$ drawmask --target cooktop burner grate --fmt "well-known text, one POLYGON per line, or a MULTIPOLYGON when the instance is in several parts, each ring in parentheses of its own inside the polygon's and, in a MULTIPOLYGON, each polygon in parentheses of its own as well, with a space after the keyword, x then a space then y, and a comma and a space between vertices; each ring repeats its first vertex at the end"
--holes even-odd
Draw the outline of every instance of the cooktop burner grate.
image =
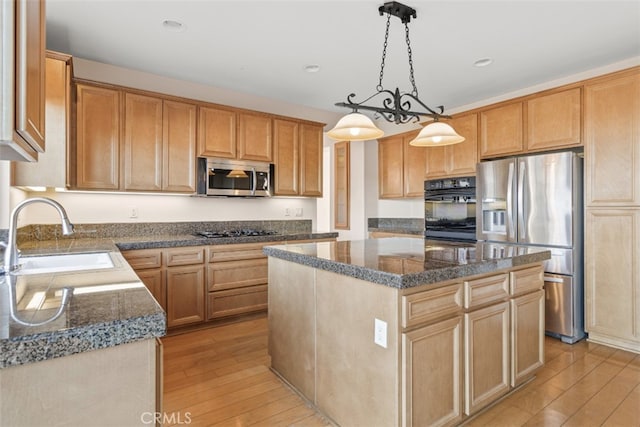
POLYGON ((226 230, 206 231, 202 231, 195 233, 199 236, 210 238, 240 237, 249 236, 258 236, 275 235, 279 232, 268 230, 240 229, 236 230, 226 230))

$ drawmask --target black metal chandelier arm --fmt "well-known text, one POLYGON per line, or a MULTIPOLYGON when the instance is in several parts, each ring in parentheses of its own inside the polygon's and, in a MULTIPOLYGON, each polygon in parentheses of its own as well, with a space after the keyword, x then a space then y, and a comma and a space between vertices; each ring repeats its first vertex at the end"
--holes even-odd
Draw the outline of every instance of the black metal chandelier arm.
POLYGON ((439 112, 435 111, 431 108, 425 104, 416 96, 407 93, 402 95, 404 97, 410 97, 419 104, 426 110, 431 114, 422 114, 427 115, 436 119, 441 118, 446 118, 448 119, 452 117, 443 114, 444 110, 444 106, 438 106, 434 108, 440 111, 439 112))

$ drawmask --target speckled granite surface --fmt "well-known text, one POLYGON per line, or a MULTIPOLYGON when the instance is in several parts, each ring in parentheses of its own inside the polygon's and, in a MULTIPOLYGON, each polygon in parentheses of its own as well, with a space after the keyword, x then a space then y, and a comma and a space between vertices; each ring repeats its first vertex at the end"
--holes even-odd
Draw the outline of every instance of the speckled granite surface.
MULTIPOLYGON (((21 276, 0 276, 0 364, 2 368, 40 361, 166 335, 165 313, 117 250, 109 253, 115 268, 104 270, 90 270, 64 273, 21 276), (71 295, 60 316, 48 322, 59 309, 61 301, 60 293, 63 288, 71 289, 71 295)), ((104 246, 95 245, 91 248, 108 248, 108 244, 104 246)))
POLYGON ((420 236, 424 236, 424 218, 368 218, 368 231, 373 232, 375 231, 392 233, 409 234, 420 236))
POLYGON ((550 252, 546 250, 529 249, 529 251, 516 249, 503 251, 496 251, 494 246, 478 243, 461 243, 425 240, 418 238, 387 238, 356 241, 345 241, 282 245, 265 247, 264 252, 270 256, 367 281, 401 289, 474 275, 487 273, 526 264, 540 262, 550 259, 550 252))

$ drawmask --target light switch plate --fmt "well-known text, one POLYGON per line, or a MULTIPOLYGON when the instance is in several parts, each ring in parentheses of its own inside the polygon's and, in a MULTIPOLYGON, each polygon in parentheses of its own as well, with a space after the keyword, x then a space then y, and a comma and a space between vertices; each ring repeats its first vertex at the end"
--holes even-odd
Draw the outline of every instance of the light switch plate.
POLYGON ((383 321, 379 319, 375 318, 374 323, 374 343, 384 348, 387 348, 387 322, 383 321))

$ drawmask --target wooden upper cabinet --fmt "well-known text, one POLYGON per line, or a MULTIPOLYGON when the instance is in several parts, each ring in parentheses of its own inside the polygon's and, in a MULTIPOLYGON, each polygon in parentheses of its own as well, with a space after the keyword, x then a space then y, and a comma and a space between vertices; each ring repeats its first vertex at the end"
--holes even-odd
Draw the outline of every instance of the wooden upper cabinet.
POLYGON ((294 121, 274 119, 274 158, 275 168, 274 191, 276 195, 299 195, 299 139, 300 124, 294 121))
POLYGON ((129 93, 125 93, 124 134, 124 190, 145 190, 158 191, 162 189, 162 180, 163 144, 162 140, 163 126, 163 100, 158 98, 129 93))
POLYGON ((404 155, 403 157, 404 141, 402 134, 378 140, 378 170, 379 198, 402 198, 404 194, 403 190, 404 170, 404 155))
POLYGON ((243 160, 251 160, 268 162, 272 162, 273 158, 272 149, 272 120, 271 116, 259 114, 239 113, 238 116, 237 153, 237 158, 243 160))
POLYGON ((524 148, 523 127, 523 102, 516 102, 485 110, 480 112, 480 157, 483 158, 515 154, 523 152, 524 148))
POLYGON ((460 117, 456 117, 450 120, 446 120, 454 129, 459 134, 466 139, 461 143, 440 147, 429 147, 425 148, 426 154, 426 179, 467 176, 471 176, 475 175, 477 159, 478 121, 477 114, 469 114, 460 117))
POLYGON ((81 84, 77 84, 76 138, 75 155, 72 159, 72 164, 75 168, 75 187, 80 189, 119 190, 120 136, 120 91, 111 89, 81 84))
POLYGON ((418 132, 414 132, 403 135, 404 152, 403 167, 404 173, 403 182, 403 193, 404 197, 421 197, 424 193, 424 184, 426 168, 426 151, 425 147, 412 146, 408 143, 417 136, 418 132))
POLYGON ((201 106, 199 109, 199 117, 197 141, 198 143, 198 155, 205 157, 213 157, 236 158, 236 137, 237 115, 235 111, 219 109, 201 106))
POLYGON ((580 87, 533 98, 526 101, 527 121, 527 132, 526 145, 528 151, 538 151, 577 146, 581 145, 581 89, 580 87))
POLYGON ((323 125, 314 125, 306 123, 302 123, 300 129, 300 195, 310 197, 321 197, 323 193, 323 189, 322 185, 323 181, 323 125))
POLYGON ((640 68, 612 79, 585 85, 585 109, 584 113, 585 147, 586 205, 591 207, 604 206, 640 206, 640 68))
POLYGON ((162 166, 163 174, 162 189, 171 192, 195 192, 196 162, 196 105, 174 101, 164 100, 163 105, 163 161, 162 166))
POLYGON ((15 130, 33 149, 39 152, 45 152, 45 73, 46 37, 45 23, 46 17, 44 0, 19 0, 14 2, 15 6, 15 37, 16 52, 15 119, 15 130))

